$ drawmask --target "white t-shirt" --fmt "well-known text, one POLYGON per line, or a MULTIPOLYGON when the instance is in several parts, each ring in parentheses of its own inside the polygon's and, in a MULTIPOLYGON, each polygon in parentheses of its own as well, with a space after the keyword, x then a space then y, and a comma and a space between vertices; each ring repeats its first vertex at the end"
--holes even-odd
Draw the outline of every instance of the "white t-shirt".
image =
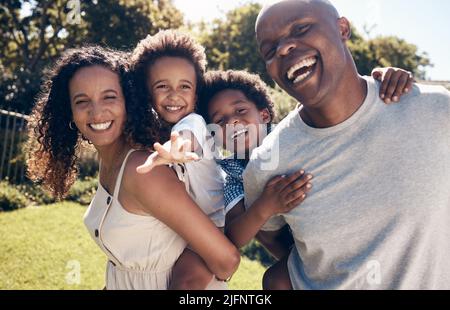
POLYGON ((192 113, 182 119, 173 127, 172 132, 177 131, 177 132, 188 131, 192 133, 201 147, 202 151, 199 161, 174 166, 178 176, 186 185, 186 189, 192 198, 205 213, 214 222, 217 227, 224 227, 225 223, 224 196, 223 188, 224 178, 223 173, 215 160, 218 156, 218 153, 214 146, 212 138, 206 126, 205 120, 198 114, 192 113))

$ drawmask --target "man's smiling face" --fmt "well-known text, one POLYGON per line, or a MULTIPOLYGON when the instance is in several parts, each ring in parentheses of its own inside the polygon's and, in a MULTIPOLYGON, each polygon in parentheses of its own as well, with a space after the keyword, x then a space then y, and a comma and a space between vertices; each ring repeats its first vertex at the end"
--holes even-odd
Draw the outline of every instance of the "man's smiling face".
POLYGON ((345 18, 339 18, 336 11, 328 2, 319 0, 315 1, 291 0, 277 2, 261 12, 256 25, 256 34, 260 52, 266 64, 268 72, 280 87, 306 106, 314 106, 321 103, 324 99, 333 94, 339 84, 346 68, 347 62, 345 41, 348 39, 350 26, 345 18))

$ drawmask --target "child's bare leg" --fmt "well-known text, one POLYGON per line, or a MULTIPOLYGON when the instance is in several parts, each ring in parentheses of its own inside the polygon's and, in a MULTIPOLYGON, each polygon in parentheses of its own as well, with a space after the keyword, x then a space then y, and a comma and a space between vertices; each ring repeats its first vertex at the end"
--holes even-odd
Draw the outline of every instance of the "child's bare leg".
POLYGON ((206 265, 202 258, 197 254, 190 249, 186 248, 177 261, 173 269, 172 274, 172 280, 168 290, 203 290, 206 288, 213 278, 213 275, 206 265))
POLYGON ((263 290, 293 290, 291 283, 287 265, 288 256, 286 256, 268 269, 265 273, 263 277, 263 290))

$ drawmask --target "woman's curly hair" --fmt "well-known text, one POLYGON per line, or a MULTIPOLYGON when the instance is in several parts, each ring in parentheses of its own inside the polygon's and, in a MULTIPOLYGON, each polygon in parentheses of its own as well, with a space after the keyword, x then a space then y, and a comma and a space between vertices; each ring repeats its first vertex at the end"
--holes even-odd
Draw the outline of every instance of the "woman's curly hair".
MULTIPOLYGON (((137 99, 142 103, 147 103, 152 107, 153 113, 156 113, 153 106, 151 94, 147 85, 149 68, 159 59, 163 57, 177 57, 185 59, 193 65, 195 70, 197 82, 196 93, 198 97, 204 84, 204 76, 206 69, 207 61, 204 47, 193 39, 191 36, 174 30, 163 30, 152 36, 148 36, 144 39, 140 41, 132 53, 130 63, 134 78, 133 77, 136 88, 137 99)), ((170 133, 170 127, 172 126, 161 119, 159 120, 160 132, 160 136, 167 140, 170 133)))
POLYGON ((124 135, 128 142, 135 145, 149 146, 158 141, 157 132, 157 127, 153 128, 150 124, 155 124, 152 113, 150 113, 136 101, 132 79, 127 62, 127 54, 98 46, 87 46, 82 48, 68 50, 57 60, 55 64, 46 74, 42 88, 28 121, 27 166, 28 177, 33 181, 41 182, 45 189, 50 191, 57 199, 63 198, 75 181, 78 173, 77 162, 81 144, 83 138, 77 129, 70 125, 73 119, 70 101, 69 82, 79 69, 97 65, 102 66, 118 74, 126 103, 127 120, 125 126, 124 135), (145 117, 148 124, 144 129, 136 119, 136 115, 139 115, 139 121, 145 117))
POLYGON ((207 123, 212 122, 209 118, 208 111, 209 105, 214 96, 215 96, 220 92, 228 89, 241 91, 250 101, 254 103, 259 110, 267 109, 269 111, 271 118, 271 123, 274 119, 275 115, 274 108, 274 104, 269 94, 268 87, 261 79, 258 75, 243 71, 229 70, 227 71, 210 71, 205 74, 204 85, 200 98, 200 103, 198 106, 198 113, 203 116, 207 123))

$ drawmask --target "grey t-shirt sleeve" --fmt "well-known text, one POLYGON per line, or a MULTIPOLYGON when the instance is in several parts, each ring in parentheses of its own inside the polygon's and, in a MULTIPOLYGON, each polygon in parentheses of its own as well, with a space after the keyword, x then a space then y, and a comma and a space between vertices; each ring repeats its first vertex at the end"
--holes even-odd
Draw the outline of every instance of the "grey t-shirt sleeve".
MULTIPOLYGON (((258 172, 255 167, 259 166, 253 162, 250 162, 244 172, 243 176, 245 197, 244 201, 246 209, 250 208, 255 201, 259 198, 263 191, 267 181, 262 178, 257 178, 258 172)), ((280 214, 271 218, 261 229, 263 231, 277 231, 284 227, 286 223, 284 219, 280 214)))

